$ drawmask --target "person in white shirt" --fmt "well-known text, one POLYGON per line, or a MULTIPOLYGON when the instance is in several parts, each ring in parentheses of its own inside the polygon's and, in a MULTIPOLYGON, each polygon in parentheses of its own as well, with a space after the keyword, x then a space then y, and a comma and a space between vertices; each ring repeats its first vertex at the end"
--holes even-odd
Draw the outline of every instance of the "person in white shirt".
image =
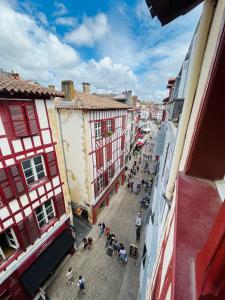
POLYGON ((73 286, 73 271, 71 267, 70 267, 67 272, 66 275, 66 280, 67 284, 70 284, 70 282, 73 286))

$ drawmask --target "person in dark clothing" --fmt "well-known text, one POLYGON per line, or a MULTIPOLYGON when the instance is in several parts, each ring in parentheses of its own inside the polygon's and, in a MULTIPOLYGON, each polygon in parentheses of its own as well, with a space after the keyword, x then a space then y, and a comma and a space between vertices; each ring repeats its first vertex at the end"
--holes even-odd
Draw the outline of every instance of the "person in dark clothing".
POLYGON ((105 223, 101 222, 98 224, 99 228, 99 239, 101 237, 104 232, 106 225, 105 227, 105 223))
POLYGON ((136 240, 137 242, 140 238, 140 234, 141 230, 140 226, 137 226, 136 231, 136 240))
POLYGON ((91 237, 88 237, 88 250, 90 250, 93 244, 93 241, 91 237))
POLYGON ((83 238, 82 243, 83 241, 83 249, 86 250, 88 245, 88 242, 86 238, 83 238))

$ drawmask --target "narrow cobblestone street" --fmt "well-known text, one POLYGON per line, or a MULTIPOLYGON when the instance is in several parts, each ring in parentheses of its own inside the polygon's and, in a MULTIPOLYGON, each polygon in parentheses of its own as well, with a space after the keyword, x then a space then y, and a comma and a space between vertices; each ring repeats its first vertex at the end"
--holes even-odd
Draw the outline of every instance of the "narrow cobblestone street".
MULTIPOLYGON (((75 253, 58 273, 55 279, 47 289, 47 293, 51 300, 68 300, 82 298, 93 300, 136 300, 138 291, 139 277, 140 267, 143 248, 143 240, 145 228, 145 218, 146 210, 143 210, 142 223, 141 238, 137 245, 139 253, 138 259, 128 257, 128 264, 123 264, 118 260, 117 255, 112 258, 107 255, 105 247, 106 240, 105 236, 98 238, 98 228, 97 224, 92 229, 89 234, 93 239, 94 245, 91 250, 83 250, 81 245, 75 253), (85 279, 86 285, 86 295, 78 296, 78 289, 76 284, 78 280, 78 275, 82 275, 85 279), (73 285, 66 285, 66 272, 69 267, 73 267, 75 280, 73 285)), ((97 223, 102 221, 111 228, 111 233, 115 234, 119 242, 122 242, 125 246, 129 255, 129 244, 136 244, 136 231, 135 223, 137 214, 140 210, 138 201, 144 192, 142 190, 137 196, 129 190, 125 184, 112 199, 108 208, 102 214, 97 223)), ((140 179, 146 177, 141 170, 135 177, 140 179)))

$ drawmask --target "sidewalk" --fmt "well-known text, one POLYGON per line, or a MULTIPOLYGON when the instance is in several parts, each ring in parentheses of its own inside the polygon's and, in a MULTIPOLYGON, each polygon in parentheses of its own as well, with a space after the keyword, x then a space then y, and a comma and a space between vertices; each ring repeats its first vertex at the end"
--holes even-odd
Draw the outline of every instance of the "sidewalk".
MULTIPOLYGON (((83 250, 81 246, 76 252, 59 272, 54 282, 48 287, 47 292, 51 300, 69 300, 83 298, 87 300, 136 300, 138 291, 140 267, 142 255, 144 239, 144 233, 145 215, 142 215, 142 224, 141 239, 138 243, 138 250, 139 254, 138 259, 129 257, 127 265, 122 264, 116 257, 112 258, 107 255, 105 247, 106 237, 98 238, 98 226, 94 225, 88 236, 93 237, 94 246, 92 250, 83 250), (84 276, 86 283, 86 295, 77 296, 78 290, 76 285, 79 275, 84 276), (65 279, 67 270, 70 266, 73 268, 75 280, 74 285, 66 286, 65 279)), ((128 253, 130 244, 136 244, 136 232, 135 224, 136 216, 139 211, 139 205, 138 200, 143 192, 143 190, 138 196, 129 191, 125 185, 119 189, 118 193, 112 200, 108 208, 103 213, 99 221, 103 221, 117 237, 118 241, 124 244, 128 253)), ((143 177, 140 170, 136 177, 143 177)))

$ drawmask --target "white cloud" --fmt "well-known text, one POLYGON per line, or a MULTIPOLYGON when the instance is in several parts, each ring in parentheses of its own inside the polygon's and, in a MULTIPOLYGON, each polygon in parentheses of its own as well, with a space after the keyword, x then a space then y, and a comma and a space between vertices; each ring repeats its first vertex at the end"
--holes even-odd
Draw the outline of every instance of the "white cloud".
POLYGON ((54 11, 53 16, 62 16, 67 14, 68 12, 68 10, 63 3, 57 2, 55 2, 56 11, 54 11))
MULTIPOLYGON (((198 21, 196 11, 171 25, 161 28, 157 20, 149 18, 149 26, 140 24, 141 30, 138 35, 133 33, 124 17, 121 21, 101 13, 92 18, 85 17, 82 23, 68 33, 64 42, 55 34, 49 31, 45 18, 41 15, 43 27, 36 16, 35 20, 31 13, 21 13, 16 6, 6 0, 0 0, 0 22, 1 26, 0 37, 0 67, 8 71, 13 70, 20 73, 25 79, 33 79, 45 85, 52 84, 60 87, 60 81, 64 79, 74 79, 75 86, 81 88, 81 83, 86 81, 91 83, 93 91, 121 92, 125 89, 132 90, 141 98, 162 100, 166 95, 166 86, 168 78, 176 76, 186 53, 193 33, 188 20, 194 24, 198 21), (99 60, 92 59, 85 62, 81 59, 77 50, 65 42, 68 41, 78 46, 85 45, 89 47, 95 45, 99 60)), ((62 23, 69 22, 65 25, 69 26, 70 18, 60 16, 55 19, 62 23)), ((120 10, 120 14, 124 13, 120 10)))
POLYGON ((45 85, 54 84, 60 88, 60 82, 64 79, 70 79, 74 80, 75 86, 81 87, 81 84, 84 80, 90 82, 94 91, 104 91, 108 90, 113 91, 117 90, 121 91, 137 84, 137 80, 131 69, 121 64, 114 64, 110 58, 105 57, 97 61, 93 59, 86 62, 82 62, 78 53, 73 48, 59 40, 57 36, 45 29, 41 28, 32 17, 14 10, 10 4, 5 1, 0 1, 0 21, 1 25, 0 38, 1 41, 0 46, 0 67, 7 71, 13 70, 20 73, 26 79, 33 79, 45 85))
POLYGON ((48 22, 47 18, 45 14, 41 12, 38 12, 36 15, 39 20, 40 20, 43 25, 48 26, 48 22))
POLYGON ((66 34, 65 36, 65 40, 75 45, 81 46, 87 46, 91 47, 95 45, 95 43, 106 37, 106 34, 110 31, 107 19, 107 17, 104 13, 100 13, 93 18, 89 17, 85 17, 80 25, 72 31, 66 34))
POLYGON ((75 26, 77 22, 75 18, 71 17, 60 17, 56 19, 55 22, 56 25, 73 26, 75 26))

